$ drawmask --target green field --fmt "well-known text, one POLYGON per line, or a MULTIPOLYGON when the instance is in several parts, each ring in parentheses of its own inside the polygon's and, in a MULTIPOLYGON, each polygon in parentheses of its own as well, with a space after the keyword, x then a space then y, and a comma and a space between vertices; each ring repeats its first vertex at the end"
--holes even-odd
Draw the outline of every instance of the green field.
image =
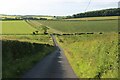
MULTIPOLYGON (((37 22, 43 25, 45 25, 55 30, 52 31, 57 32, 68 33, 83 32, 117 32, 118 30, 118 20, 107 20, 105 21, 33 21, 35 24, 37 22)), ((37 26, 39 27, 42 25, 37 26)))
POLYGON ((99 34, 89 35, 71 36, 57 36, 59 43, 63 49, 67 58, 69 61, 74 71, 80 79, 81 78, 117 78, 119 77, 118 72, 119 60, 118 57, 118 35, 115 33, 108 33, 104 34, 101 35, 99 34))
POLYGON ((2 34, 32 34, 32 32, 36 30, 36 29, 32 27, 24 21, 20 20, 22 21, 2 21, 2 34))
POLYGON ((32 34, 34 31, 39 30, 40 33, 44 33, 43 32, 41 29, 43 25, 48 27, 50 28, 49 31, 51 33, 68 33, 83 32, 117 32, 118 30, 118 20, 113 20, 97 21, 62 21, 64 20, 60 21, 58 21, 46 20, 48 21, 44 20, 46 21, 38 20, 40 21, 36 20, 38 21, 33 20, 32 22, 32 20, 28 22, 32 24, 33 25, 30 25, 24 21, 2 21, 2 34, 32 34))

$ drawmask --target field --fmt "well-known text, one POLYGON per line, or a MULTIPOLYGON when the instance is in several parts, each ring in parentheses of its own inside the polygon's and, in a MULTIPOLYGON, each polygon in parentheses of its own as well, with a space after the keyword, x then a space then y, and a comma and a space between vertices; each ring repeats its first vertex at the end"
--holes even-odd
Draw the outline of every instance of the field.
POLYGON ((32 34, 33 31, 36 31, 36 29, 32 27, 24 21, 20 20, 22 21, 2 21, 2 34, 32 34))
POLYGON ((39 19, 41 18, 45 18, 49 20, 52 19, 56 19, 52 16, 45 16, 35 15, 37 16, 31 15, 22 16, 18 15, 8 15, 0 14, 0 19, 5 20, 3 19, 8 20, 5 18, 13 19, 17 19, 15 18, 22 19, 22 17, 31 17, 39 19))
POLYGON ((66 20, 78 20, 82 21, 80 20, 85 21, 90 21, 103 20, 117 20, 119 16, 110 16, 106 17, 91 17, 87 18, 89 17, 85 18, 77 18, 65 19, 66 20))
POLYGON ((10 18, 15 19, 17 17, 19 18, 21 16, 16 16, 12 15, 11 16, 9 15, 0 15, 0 19, 10 18))
POLYGON ((53 43, 51 38, 50 35, 43 35, 45 34, 39 35, 33 35, 32 32, 38 30, 36 29, 24 21, 20 20, 22 21, 15 20, 17 21, 2 21, 2 34, 0 40, 1 41, 2 39, 2 53, 3 63, 2 68, 3 66, 2 77, 5 78, 18 78, 22 75, 28 70, 32 68, 35 64, 46 56, 50 53, 54 51, 56 49, 53 47, 53 43))
POLYGON ((80 79, 81 78, 115 78, 119 77, 118 72, 119 61, 118 54, 118 35, 115 33, 106 33, 101 35, 99 34, 89 35, 71 36, 57 36, 59 43, 64 50, 67 57, 74 71, 80 79))
POLYGON ((29 68, 29 69, 40 59, 44 58, 50 52, 54 51, 53 43, 51 38, 49 34, 54 33, 59 33, 57 34, 66 33, 85 33, 90 32, 94 33, 102 32, 102 34, 92 34, 72 35, 66 35, 56 36, 58 42, 63 49, 68 60, 74 71, 79 78, 117 78, 118 76, 118 61, 119 63, 118 56, 118 34, 117 36, 118 28, 118 20, 112 20, 117 18, 116 17, 101 17, 97 18, 87 18, 87 21, 71 20, 38 20, 18 21, 3 21, 2 32, 2 34, 6 34, 7 35, 2 35, 2 39, 5 47, 3 50, 4 57, 8 57, 4 59, 4 64, 5 68, 3 69, 4 75, 4 77, 11 77, 13 76, 20 77, 21 74, 29 68), (48 32, 50 33, 46 35, 41 30, 41 29, 44 25, 45 26, 49 28, 48 32), (43 34, 33 35, 32 33, 36 30, 43 34), (14 55, 11 53, 17 53, 18 50, 20 53, 18 53, 15 58, 17 60, 14 60, 14 55), (18 47, 16 52, 15 47, 18 47), (20 54, 24 58, 19 57, 20 55, 20 54), (28 61, 25 64, 24 61, 28 61), (36 55, 32 55, 30 54, 35 54, 36 55), (25 56, 23 55, 26 54, 25 56), (21 66, 24 65, 23 67, 21 66), (10 68, 8 67, 11 66, 10 68), (11 72, 13 73, 8 73, 11 72))
POLYGON ((73 20, 67 21, 63 21, 65 20, 59 21, 29 21, 38 25, 38 27, 42 27, 42 25, 45 25, 50 28, 51 32, 62 33, 74 33, 79 32, 77 33, 83 32, 81 33, 92 32, 103 32, 103 34, 91 34, 75 35, 57 36, 57 41, 58 39, 59 43, 63 49, 73 69, 79 78, 116 78, 119 76, 118 73, 118 65, 119 61, 118 56, 118 34, 117 36, 118 28, 118 21, 116 18, 118 17, 111 17, 113 18, 105 17, 102 20, 102 17, 100 17, 98 22, 97 17, 95 22, 93 19, 92 21, 89 21, 89 17, 88 19, 87 17, 88 21, 71 21, 73 20), (105 19, 107 20, 104 20, 105 19), (114 19, 116 20, 113 20, 114 19))
POLYGON ((47 18, 48 20, 51 19, 55 19, 51 16, 36 16, 33 18, 39 18, 37 19, 42 18, 47 18))
MULTIPOLYGON (((47 25, 46 26, 51 28, 55 30, 52 31, 59 33, 61 32, 62 33, 68 33, 83 32, 117 32, 118 30, 118 20, 107 20, 105 21, 33 21, 34 23, 38 23, 37 22, 43 25, 47 25)), ((40 24, 38 27, 41 26, 40 24)))

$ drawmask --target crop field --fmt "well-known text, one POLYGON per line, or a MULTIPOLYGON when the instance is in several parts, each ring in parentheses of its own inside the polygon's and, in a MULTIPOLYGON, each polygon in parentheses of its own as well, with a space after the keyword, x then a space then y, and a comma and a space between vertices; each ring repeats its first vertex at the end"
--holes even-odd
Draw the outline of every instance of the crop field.
POLYGON ((117 20, 119 16, 111 16, 107 17, 91 17, 87 18, 89 17, 85 18, 77 18, 65 19, 66 20, 79 20, 86 21, 90 21, 88 20, 92 21, 95 20, 93 21, 100 20, 117 20))
POLYGON ((17 17, 21 17, 19 16, 14 16, 10 15, 12 16, 6 15, 0 15, 1 20, 2 19, 9 18, 13 18, 13 19, 17 17))
POLYGON ((118 20, 108 20, 104 21, 35 21, 38 22, 43 25, 45 25, 53 29, 54 29, 54 32, 56 29, 57 32, 68 33, 83 32, 117 32, 118 30, 118 20))
POLYGON ((59 43, 64 50, 65 54, 67 57, 74 71, 80 79, 81 78, 117 78, 119 76, 118 73, 119 60, 118 57, 118 35, 115 33, 108 33, 104 34, 101 35, 99 34, 89 35, 79 35, 72 36, 74 35, 68 36, 69 35, 63 36, 58 36, 57 38, 59 42, 59 43))
POLYGON ((2 21, 2 34, 32 34, 32 32, 36 30, 36 29, 32 27, 24 21, 20 20, 22 21, 2 21))
POLYGON ((45 18, 49 20, 50 19, 55 19, 51 16, 36 16, 33 18, 39 18, 37 19, 41 18, 45 18))

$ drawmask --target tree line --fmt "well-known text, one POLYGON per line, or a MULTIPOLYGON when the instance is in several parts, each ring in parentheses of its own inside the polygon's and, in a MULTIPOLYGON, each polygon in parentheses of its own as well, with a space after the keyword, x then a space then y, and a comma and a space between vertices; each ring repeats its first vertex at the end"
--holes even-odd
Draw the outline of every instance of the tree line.
POLYGON ((83 13, 74 14, 71 16, 67 16, 67 18, 80 18, 89 17, 93 17, 106 16, 120 16, 120 12, 119 14, 120 10, 120 8, 114 8, 110 9, 100 10, 95 11, 91 11, 83 13))
POLYGON ((47 20, 47 18, 40 18, 28 17, 22 17, 18 18, 18 17, 13 18, 9 18, 5 17, 4 19, 0 19, 1 20, 47 20))

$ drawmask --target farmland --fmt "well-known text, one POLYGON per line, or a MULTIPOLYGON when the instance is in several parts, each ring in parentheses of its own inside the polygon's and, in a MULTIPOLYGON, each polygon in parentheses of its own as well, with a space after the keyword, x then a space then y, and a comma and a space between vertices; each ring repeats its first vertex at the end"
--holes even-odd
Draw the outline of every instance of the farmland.
POLYGON ((31 33, 37 29, 33 28, 28 24, 24 21, 2 21, 2 34, 33 34, 31 33))
POLYGON ((118 35, 115 33, 107 33, 100 35, 101 34, 88 35, 72 36, 74 35, 70 36, 66 35, 67 36, 58 36, 57 38, 59 42, 59 43, 64 50, 67 57, 74 71, 80 79, 81 78, 117 78, 119 76, 118 73, 119 59, 118 58, 118 35))
POLYGON ((95 21, 99 20, 97 21, 102 20, 117 20, 119 16, 111 16, 107 17, 93 17, 81 18, 77 18, 65 19, 66 20, 76 20, 89 21, 95 21))
POLYGON ((54 29, 54 32, 56 29, 56 32, 68 33, 83 32, 117 32, 118 30, 118 20, 108 20, 104 21, 37 21, 35 22, 39 22, 39 23, 47 26, 53 29, 54 29))
MULTIPOLYGON (((84 33, 91 32, 95 34, 92 34, 72 35, 66 35, 56 36, 58 42, 63 49, 68 60, 74 71, 79 78, 114 78, 118 77, 118 49, 117 51, 118 43, 118 37, 117 33, 118 29, 118 20, 111 20, 111 18, 107 18, 107 20, 90 20, 90 22, 88 17, 88 21, 72 20, 28 20, 28 22, 24 21, 3 21, 2 24, 3 24, 2 29, 2 36, 3 44, 6 48, 3 49, 3 52, 4 56, 2 57, 6 57, 4 60, 4 65, 2 66, 5 66, 3 73, 4 73, 3 76, 6 77, 11 77, 15 76, 18 77, 27 70, 31 68, 38 60, 43 58, 51 52, 54 51, 53 43, 52 40, 49 34, 53 33, 59 33, 57 34, 64 33, 84 33), (45 26, 49 27, 48 34, 46 36, 41 29, 44 25, 45 26), (41 33, 37 35, 33 35, 33 32, 37 30, 41 33), (12 53, 17 53, 18 50, 20 52, 19 53, 15 55, 12 53), (102 32, 102 34, 97 34, 95 33, 102 32), (15 50, 16 48, 17 46, 17 50, 15 50), (26 62, 26 63, 23 62, 27 61, 26 62), (24 65, 23 67, 21 66, 24 65)), ((103 17, 99 18, 102 19, 102 18, 103 17)))
POLYGON ((82 33, 91 32, 103 32, 103 34, 93 34, 73 35, 69 35, 63 36, 65 35, 60 36, 56 36, 59 43, 63 49, 74 71, 79 78, 116 78, 119 76, 118 73, 118 65, 119 61, 118 56, 118 34, 117 36, 118 28, 118 20, 111 20, 110 18, 106 17, 107 20, 104 20, 105 18, 104 16, 103 20, 91 21, 72 21, 74 20, 67 21, 61 20, 63 21, 33 21, 31 20, 30 22, 36 23, 41 27, 40 25, 45 25, 49 27, 54 31, 58 33, 67 33, 84 32, 82 33))

